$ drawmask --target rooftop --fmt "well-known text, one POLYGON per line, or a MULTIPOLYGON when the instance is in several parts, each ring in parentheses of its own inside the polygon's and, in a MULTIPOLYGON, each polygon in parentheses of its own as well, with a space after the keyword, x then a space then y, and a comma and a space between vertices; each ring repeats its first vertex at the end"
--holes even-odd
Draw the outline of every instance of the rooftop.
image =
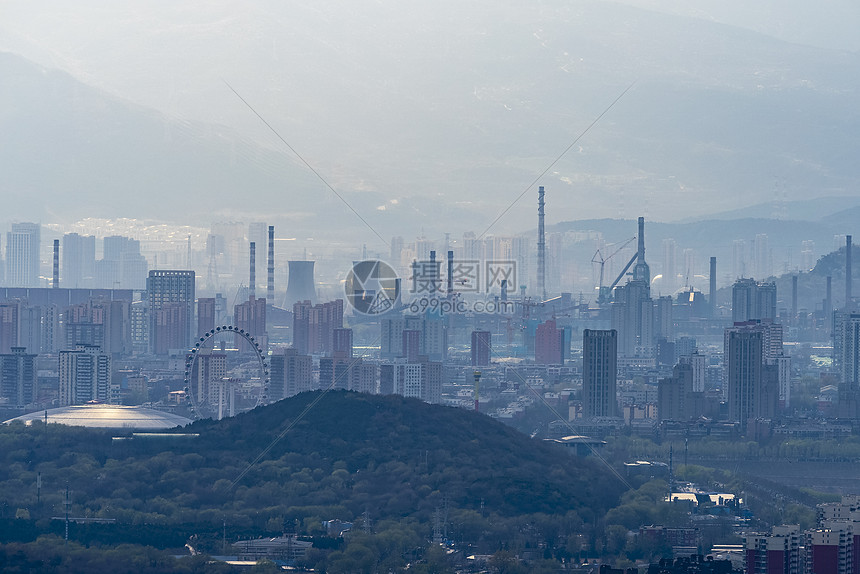
POLYGON ((53 423, 93 428, 116 428, 142 430, 158 430, 184 426, 191 423, 191 419, 145 407, 102 404, 87 404, 83 405, 75 405, 34 412, 14 418, 3 423, 7 424, 17 420, 29 425, 35 420, 45 421, 53 423))

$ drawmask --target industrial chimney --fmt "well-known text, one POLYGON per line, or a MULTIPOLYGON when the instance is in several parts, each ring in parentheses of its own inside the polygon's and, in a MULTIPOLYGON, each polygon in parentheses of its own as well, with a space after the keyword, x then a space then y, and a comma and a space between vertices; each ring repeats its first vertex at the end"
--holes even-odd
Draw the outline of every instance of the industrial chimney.
POLYGON ((268 248, 267 271, 267 305, 274 305, 274 270, 275 266, 274 259, 274 226, 271 224, 268 228, 268 248))
POLYGON ((633 269, 633 280, 643 282, 646 288, 646 292, 650 293, 650 269, 645 260, 645 241, 644 237, 645 229, 644 217, 638 217, 638 247, 636 259, 636 263, 633 269))
POLYGON ((256 262, 256 244, 252 241, 250 245, 249 278, 249 297, 255 297, 256 277, 255 260, 256 262))
MULTIPOLYGON (((431 294, 437 294, 441 289, 438 281, 439 277, 437 272, 436 259, 436 251, 431 249, 429 253, 430 257, 430 263, 429 267, 431 275, 430 279, 431 285, 430 283, 431 294)), ((423 279, 427 279, 425 276, 423 279)))
POLYGON ((448 250, 447 255, 447 291, 448 297, 453 296, 454 290, 453 276, 454 264, 454 250, 448 250))
POLYGON ((547 299, 545 283, 545 256, 546 252, 545 235, 545 193, 544 186, 539 186, 538 193, 538 251, 537 288, 538 294, 542 297, 542 301, 547 299))
POLYGON ((59 288, 59 239, 54 239, 53 244, 53 280, 52 287, 55 289, 59 288))
POLYGON ((846 275, 845 292, 845 309, 851 309, 852 305, 852 235, 846 235, 846 258, 845 271, 846 275))

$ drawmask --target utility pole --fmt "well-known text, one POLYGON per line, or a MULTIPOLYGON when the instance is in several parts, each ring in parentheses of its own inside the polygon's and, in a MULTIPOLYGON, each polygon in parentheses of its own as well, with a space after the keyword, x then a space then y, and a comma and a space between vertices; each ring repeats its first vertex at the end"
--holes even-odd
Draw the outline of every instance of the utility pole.
POLYGON ((66 485, 65 496, 64 508, 65 506, 65 544, 68 545, 69 533, 69 515, 70 505, 69 484, 67 481, 66 485))

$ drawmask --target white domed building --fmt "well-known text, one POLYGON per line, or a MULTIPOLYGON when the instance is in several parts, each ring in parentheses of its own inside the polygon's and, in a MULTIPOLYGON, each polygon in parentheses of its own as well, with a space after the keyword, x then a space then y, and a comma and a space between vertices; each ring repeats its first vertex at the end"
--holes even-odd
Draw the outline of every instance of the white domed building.
POLYGON ((34 420, 45 421, 49 424, 53 423, 92 428, 109 428, 146 431, 152 431, 169 429, 190 424, 192 420, 174 414, 140 406, 129 406, 93 403, 89 404, 74 405, 34 412, 5 421, 4 425, 16 421, 20 421, 29 426, 34 420))

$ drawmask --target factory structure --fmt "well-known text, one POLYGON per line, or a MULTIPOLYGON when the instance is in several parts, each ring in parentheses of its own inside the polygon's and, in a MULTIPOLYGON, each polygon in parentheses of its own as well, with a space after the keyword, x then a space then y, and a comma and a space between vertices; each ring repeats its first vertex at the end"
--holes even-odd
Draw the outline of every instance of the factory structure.
POLYGON ((627 427, 648 437, 692 432, 696 420, 710 420, 708 432, 750 437, 777 431, 792 411, 793 366, 783 342, 794 336, 832 340, 831 371, 839 383, 821 392, 821 415, 859 420, 860 316, 852 296, 852 237, 848 235, 833 264, 845 273, 844 296, 835 301, 829 274, 819 310, 805 313, 799 302, 805 279, 795 273, 787 288, 771 275, 766 235, 759 234, 746 247, 734 240, 732 265, 718 266, 717 256, 709 255, 705 274, 697 274, 693 254, 683 249, 683 266, 674 240, 662 238, 662 261, 654 271, 645 218, 616 224, 617 237, 563 232, 561 224, 547 226, 552 190, 538 186, 536 233, 511 236, 466 232, 461 239, 392 238, 384 258, 362 247, 333 279, 327 265, 318 279, 320 253, 308 258, 307 246, 280 251, 273 224, 213 223, 202 251, 194 252, 189 234, 171 256, 146 255, 146 244, 127 236, 106 236, 98 247, 95 236, 71 233, 50 240, 44 282, 39 274, 43 228, 35 224, 14 224, 7 236, 3 286, 0 290, 0 408, 12 416, 47 406, 151 400, 188 418, 222 417, 309 390, 334 389, 396 394, 473 409, 507 420, 549 400, 582 434, 601 435, 627 427), (589 263, 594 274, 587 290, 566 290, 571 271, 589 263), (590 261, 571 262, 568 242, 597 247, 590 261), (266 247, 266 279, 258 285, 257 254, 266 247))

